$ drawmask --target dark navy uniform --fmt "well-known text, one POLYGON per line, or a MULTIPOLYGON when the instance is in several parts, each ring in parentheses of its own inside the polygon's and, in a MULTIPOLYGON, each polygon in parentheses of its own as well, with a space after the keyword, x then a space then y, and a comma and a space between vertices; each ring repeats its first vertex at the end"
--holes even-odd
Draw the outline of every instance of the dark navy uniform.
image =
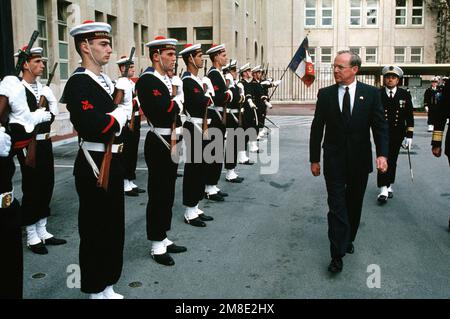
POLYGON ((153 68, 148 68, 141 76, 136 84, 136 88, 141 106, 142 110, 153 128, 147 135, 145 143, 145 157, 148 168, 148 191, 149 201, 147 207, 147 236, 148 240, 156 242, 161 242, 167 238, 167 233, 171 228, 172 214, 175 192, 175 186, 177 175, 178 163, 172 160, 171 152, 166 145, 171 143, 171 131, 172 125, 175 120, 178 132, 181 132, 181 119, 179 115, 180 109, 176 102, 172 98, 172 88, 170 80, 167 76, 157 75, 153 68), (163 143, 162 138, 167 144, 163 143))
MULTIPOLYGON (((439 102, 434 123, 434 129, 432 141, 432 146, 441 148, 446 124, 448 119, 450 119, 450 85, 448 79, 442 93, 442 97, 439 102)), ((447 130, 445 142, 445 153, 449 158, 450 162, 450 131, 447 130)))
POLYGON ((81 143, 81 147, 76 158, 74 170, 75 182, 80 204, 79 211, 80 256, 81 278, 81 290, 86 293, 96 294, 102 292, 107 287, 117 283, 121 275, 123 263, 124 231, 124 192, 123 188, 124 172, 121 160, 121 150, 120 139, 114 142, 109 179, 109 187, 107 192, 97 186, 97 177, 94 173, 93 162, 99 170, 105 153, 106 146, 114 135, 121 130, 121 125, 110 113, 116 110, 116 106, 113 102, 112 95, 114 89, 108 78, 103 74, 109 89, 105 88, 93 73, 83 68, 78 68, 68 81, 65 87, 62 102, 67 104, 67 108, 70 113, 70 118, 79 136, 81 143))
POLYGON ((227 138, 226 143, 226 147, 225 168, 228 170, 233 170, 237 167, 238 145, 238 138, 235 133, 235 130, 240 126, 239 119, 239 115, 242 106, 240 102, 241 98, 239 87, 232 82, 229 88, 233 95, 233 97, 228 106, 227 123, 226 127, 228 132, 227 137, 234 135, 235 139, 227 138))
MULTIPOLYGON (((249 100, 253 100, 253 87, 250 82, 247 81, 243 79, 239 82, 243 85, 245 94, 245 101, 243 107, 244 107, 243 120, 243 126, 244 130, 249 130, 247 129, 253 128, 257 129, 258 125, 257 124, 258 120, 257 119, 257 111, 255 116, 255 113, 256 109, 251 108, 250 103, 249 105, 249 100)), ((247 135, 246 137, 245 145, 246 149, 244 150, 248 150, 248 146, 249 138, 247 135)))
POLYGON ((378 187, 386 186, 388 187, 395 182, 396 171, 398 155, 404 138, 413 138, 414 126, 413 106, 411 96, 409 92, 403 89, 397 87, 395 95, 391 98, 387 91, 390 89, 382 88, 380 90, 381 100, 384 108, 385 118, 389 125, 389 144, 388 167, 388 171, 384 174, 378 173, 378 187))
MULTIPOLYGON (((51 122, 47 122, 39 125, 37 129, 36 161, 36 168, 31 168, 25 164, 24 152, 18 152, 18 158, 21 166, 22 178, 22 189, 23 193, 22 202, 22 210, 23 226, 29 226, 35 224, 41 219, 49 217, 51 213, 50 208, 50 203, 52 198, 54 185, 54 160, 52 144, 50 137, 51 125, 54 119, 54 114, 51 122)), ((28 84, 21 81, 25 84, 28 105, 32 113, 38 108, 38 102, 40 95, 36 96, 28 84)))
POLYGON ((264 90, 260 82, 254 79, 253 79, 251 83, 253 97, 253 101, 256 105, 257 107, 258 121, 257 134, 259 134, 259 132, 263 127, 264 129, 265 118, 265 114, 267 114, 267 107, 265 103, 264 103, 267 98, 267 97, 264 92, 264 90))
MULTIPOLYGON (((224 139, 225 135, 226 128, 222 120, 224 116, 223 107, 228 105, 231 99, 232 98, 226 85, 225 79, 221 71, 214 67, 209 70, 207 76, 211 81, 214 88, 215 96, 213 96, 214 105, 220 114, 220 117, 212 112, 211 116, 212 120, 210 127, 211 128, 219 129, 222 133, 224 139)), ((218 155, 222 159, 207 165, 206 170, 206 185, 217 185, 220 179, 221 174, 223 166, 223 155, 218 155)), ((227 115, 227 122, 233 120, 227 115)), ((215 136, 211 137, 211 142, 215 141, 215 136)), ((224 145, 225 141, 223 140, 220 142, 224 145)), ((216 154, 211 154, 214 156, 216 154)))
POLYGON ((203 85, 199 78, 186 71, 182 77, 184 96, 184 110, 188 118, 184 125, 184 129, 188 131, 190 135, 190 142, 187 149, 187 162, 184 168, 183 191, 183 205, 187 207, 196 207, 203 198, 204 194, 206 180, 205 177, 206 163, 203 156, 203 152, 208 140, 203 140, 203 123, 206 111, 207 115, 207 120, 211 121, 210 113, 208 116, 208 107, 211 103, 210 97, 206 97, 203 85))
POLYGON ((424 107, 428 107, 428 125, 434 125, 435 118, 437 114, 438 105, 439 99, 441 95, 441 90, 437 89, 427 88, 427 89, 424 94, 424 107))

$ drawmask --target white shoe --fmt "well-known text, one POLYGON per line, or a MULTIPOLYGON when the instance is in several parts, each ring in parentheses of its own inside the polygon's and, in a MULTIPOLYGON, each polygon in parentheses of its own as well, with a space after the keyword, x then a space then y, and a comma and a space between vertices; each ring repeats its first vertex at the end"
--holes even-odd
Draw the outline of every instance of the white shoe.
POLYGON ((42 242, 41 241, 37 233, 36 228, 36 224, 29 226, 26 227, 27 237, 27 246, 33 246, 38 244, 42 242))
POLYGON ((250 142, 249 149, 249 151, 253 153, 257 153, 259 151, 258 144, 255 140, 254 142, 250 142))
POLYGON ((238 178, 238 176, 235 171, 234 169, 230 170, 227 170, 226 179, 227 180, 233 180, 237 178, 238 178))
POLYGON ((218 193, 218 191, 216 189, 215 185, 206 185, 205 189, 205 193, 207 193, 209 195, 214 195, 218 193))
POLYGON ((248 162, 250 160, 247 156, 245 151, 240 151, 238 154, 238 162, 241 164, 248 162))
POLYGON ((383 204, 386 203, 389 196, 388 188, 385 186, 384 186, 380 188, 380 193, 377 198, 379 203, 383 204))
POLYGON ((133 187, 132 189, 131 182, 129 180, 125 179, 124 182, 124 192, 128 192, 132 191, 133 187))
POLYGON ((107 299, 103 293, 102 291, 101 293, 95 294, 90 294, 89 299, 95 300, 102 299, 107 299))
POLYGON ((35 224, 36 226, 36 232, 40 240, 44 241, 53 237, 54 237, 52 234, 48 233, 47 228, 46 230, 47 218, 44 218, 40 220, 35 224))
POLYGON ((135 184, 133 183, 135 182, 129 181, 129 184, 132 189, 138 188, 139 187, 135 184))
POLYGON ((198 206, 196 207, 186 207, 186 210, 184 216, 187 220, 193 220, 199 217, 197 212, 198 208, 198 206))
POLYGON ((115 299, 119 300, 120 299, 124 299, 124 296, 115 292, 114 293, 113 286, 108 286, 103 292, 105 299, 115 299))

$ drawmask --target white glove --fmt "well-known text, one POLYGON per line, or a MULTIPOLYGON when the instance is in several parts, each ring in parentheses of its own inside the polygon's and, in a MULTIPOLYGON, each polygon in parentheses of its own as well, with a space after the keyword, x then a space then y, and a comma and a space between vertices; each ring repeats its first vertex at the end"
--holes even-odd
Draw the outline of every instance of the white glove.
POLYGON ((428 114, 429 110, 429 107, 427 106, 426 105, 425 110, 428 114))
POLYGON ((131 91, 133 90, 133 86, 131 82, 128 78, 124 77, 122 77, 116 80, 116 86, 115 84, 116 89, 122 90, 126 92, 126 91, 130 90, 131 91))
POLYGON ((275 81, 271 84, 275 87, 278 87, 281 83, 283 81, 280 80, 276 80, 278 81, 275 81))
POLYGON ((406 138, 405 136, 403 143, 402 142, 402 146, 404 149, 408 149, 411 150, 412 144, 412 140, 414 139, 410 138, 406 138))
POLYGON ((239 89, 241 95, 245 95, 245 89, 242 83, 240 81, 237 85, 237 86, 239 89))
POLYGON ((229 81, 229 83, 228 88, 232 88, 234 85, 234 79, 232 75, 233 74, 227 73, 225 77, 225 79, 229 81))
POLYGON ((59 113, 58 106, 58 102, 52 91, 48 86, 44 86, 41 90, 41 95, 45 97, 48 103, 49 107, 49 111, 54 115, 58 115, 59 113))
POLYGON ((229 96, 229 101, 230 103, 233 99, 233 94, 231 90, 229 90, 225 93, 229 96))
POLYGON ((208 77, 204 77, 202 80, 203 84, 206 85, 207 89, 207 93, 209 93, 212 98, 213 96, 214 98, 215 94, 214 88, 211 81, 208 77))
POLYGON ((120 129, 118 133, 116 133, 116 136, 120 136, 122 129, 125 125, 127 121, 128 117, 128 113, 126 109, 124 107, 120 106, 119 106, 112 112, 107 114, 113 117, 118 123, 120 127, 120 129))
POLYGON ((0 157, 7 157, 9 154, 11 147, 11 139, 9 135, 5 133, 5 129, 6 128, 2 127, 0 129, 0 157))
POLYGON ((179 76, 173 76, 171 79, 172 86, 173 85, 179 87, 177 88, 181 88, 183 87, 183 83, 179 76))
POLYGON ((51 121, 52 115, 50 112, 46 111, 43 109, 37 109, 36 111, 31 113, 32 116, 34 121, 34 125, 38 125, 38 124, 47 122, 51 121))
POLYGON ((261 85, 270 87, 271 86, 271 82, 268 80, 264 80, 266 81, 261 82, 261 85))
POLYGON ((253 99, 249 99, 248 102, 250 107, 254 109, 256 109, 256 105, 255 104, 252 100, 253 99))
POLYGON ((264 102, 268 109, 272 109, 273 107, 271 103, 266 100, 265 102, 264 100, 264 102))

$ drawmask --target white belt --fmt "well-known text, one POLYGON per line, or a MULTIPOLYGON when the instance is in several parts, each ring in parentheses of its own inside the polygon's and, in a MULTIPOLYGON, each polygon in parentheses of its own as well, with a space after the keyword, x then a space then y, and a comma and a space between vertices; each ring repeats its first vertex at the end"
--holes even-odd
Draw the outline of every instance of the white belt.
POLYGON ((243 107, 242 109, 227 109, 227 113, 231 113, 236 114, 240 112, 244 112, 244 111, 243 107))
MULTIPOLYGON (((106 145, 102 143, 89 142, 83 141, 80 146, 85 150, 89 151, 100 152, 106 152, 106 145)), ((112 147, 112 153, 122 153, 123 149, 123 144, 113 144, 112 147)))
MULTIPOLYGON (((196 118, 190 117, 192 118, 188 118, 187 121, 192 123, 195 124, 203 124, 203 118, 196 118)), ((211 119, 207 119, 207 123, 208 125, 211 124, 211 119)))
POLYGON ((10 191, 12 192, 5 192, 7 193, 0 194, 0 208, 5 209, 10 207, 13 201, 14 197, 14 190, 10 191))
POLYGON ((225 111, 224 110, 224 108, 222 107, 214 107, 211 109, 221 112, 225 111))
MULTIPOLYGON (((172 135, 172 129, 170 128, 154 128, 154 127, 150 129, 151 132, 156 133, 162 136, 168 136, 172 135)), ((176 135, 181 135, 182 133, 182 127, 177 127, 175 133, 176 131, 176 135)))
POLYGON ((140 116, 140 112, 138 111, 133 114, 136 116, 140 116))
POLYGON ((46 133, 42 134, 37 134, 36 136, 36 140, 38 141, 42 141, 50 139, 50 133, 46 133))

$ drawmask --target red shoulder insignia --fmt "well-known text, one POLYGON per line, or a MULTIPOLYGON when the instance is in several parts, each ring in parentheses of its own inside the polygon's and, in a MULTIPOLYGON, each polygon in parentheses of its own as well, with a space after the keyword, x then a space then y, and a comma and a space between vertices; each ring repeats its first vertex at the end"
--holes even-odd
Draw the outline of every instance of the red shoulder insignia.
POLYGON ((194 88, 194 93, 198 94, 202 92, 197 88, 194 88))
POLYGON ((91 104, 90 103, 87 99, 86 101, 82 101, 82 109, 85 111, 92 109, 94 109, 93 105, 91 104))
POLYGON ((159 90, 155 89, 154 91, 153 89, 153 94, 155 97, 162 96, 162 94, 159 90))

